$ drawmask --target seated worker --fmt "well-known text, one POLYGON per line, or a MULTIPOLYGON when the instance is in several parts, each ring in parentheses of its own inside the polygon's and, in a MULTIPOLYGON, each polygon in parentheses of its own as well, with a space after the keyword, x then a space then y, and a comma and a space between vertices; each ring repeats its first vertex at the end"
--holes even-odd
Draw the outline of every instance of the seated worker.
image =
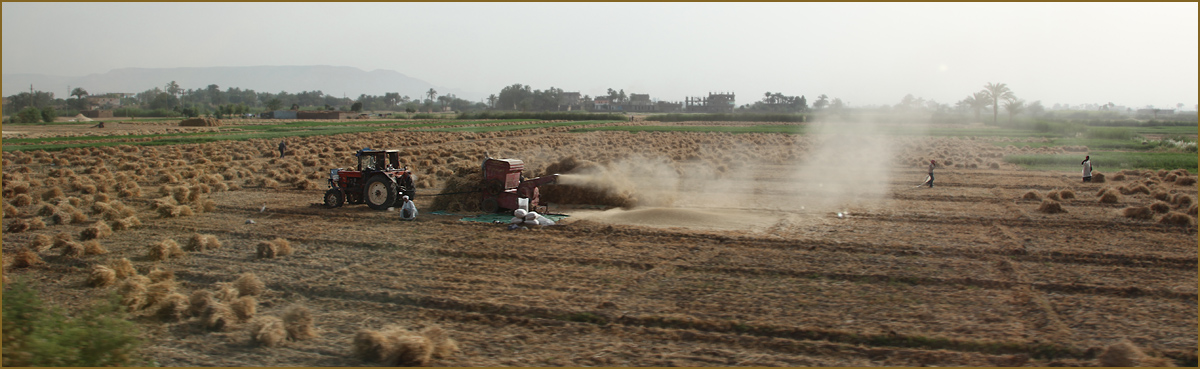
POLYGON ((414 203, 410 200, 408 196, 403 196, 402 199, 403 204, 400 211, 402 220, 410 221, 414 220, 418 212, 416 208, 414 203))

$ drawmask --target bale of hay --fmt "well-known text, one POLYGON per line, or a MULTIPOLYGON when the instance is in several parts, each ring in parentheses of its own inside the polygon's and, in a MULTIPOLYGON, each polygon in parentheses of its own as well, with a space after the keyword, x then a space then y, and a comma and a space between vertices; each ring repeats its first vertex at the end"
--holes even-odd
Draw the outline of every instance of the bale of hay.
POLYGON ((1098 201, 1101 203, 1116 203, 1120 202, 1121 198, 1119 194, 1115 191, 1108 191, 1101 195, 1098 201))
POLYGON ((111 262, 110 266, 116 273, 116 277, 119 279, 125 279, 134 276, 138 275, 132 264, 129 259, 125 258, 120 258, 122 259, 117 259, 111 262))
POLYGON ((265 285, 254 273, 248 272, 242 274, 234 283, 234 285, 238 291, 238 297, 245 296, 257 296, 262 294, 265 290, 265 285))
POLYGON ((1188 227, 1192 226, 1194 222, 1192 218, 1185 214, 1177 212, 1169 212, 1162 217, 1158 223, 1163 224, 1177 226, 1188 227))
POLYGON ((457 342, 451 338, 447 332, 439 327, 431 326, 421 331, 421 335, 427 338, 432 345, 432 356, 435 358, 448 358, 459 349, 457 342))
POLYGON ((1153 213, 1149 207, 1141 206, 1133 206, 1124 208, 1121 212, 1121 215, 1128 218, 1142 220, 1147 220, 1153 218, 1153 213))
POLYGON ((429 208, 430 211, 442 211, 457 212, 478 210, 480 184, 482 179, 479 166, 459 166, 452 168, 454 176, 443 179, 445 183, 441 193, 435 197, 429 208))
MULTIPOLYGON (((24 219, 17 219, 6 228, 6 232, 17 233, 23 232, 31 228, 30 224, 24 219)), ((6 209, 10 209, 7 206, 6 209)))
POLYGON ((1162 213, 1166 213, 1170 211, 1170 205, 1165 202, 1161 201, 1156 201, 1151 204, 1149 208, 1154 212, 1162 214, 1162 213))
POLYGON ((102 265, 94 265, 87 281, 87 284, 92 287, 105 287, 113 285, 117 279, 115 270, 102 265))
POLYGON ((1051 191, 1046 194, 1046 198, 1050 200, 1057 201, 1062 201, 1059 191, 1051 191))
POLYGON ((77 258, 85 256, 86 251, 83 245, 76 242, 71 241, 64 243, 61 255, 64 257, 73 258, 77 258))
POLYGON ((156 283, 166 281, 174 280, 174 274, 171 270, 157 269, 157 268, 146 274, 152 283, 156 283))
POLYGON ((243 296, 230 303, 230 307, 233 312, 235 317, 241 322, 247 321, 254 317, 257 307, 257 299, 253 296, 243 296))
POLYGON ((148 281, 145 277, 135 276, 124 280, 118 289, 122 297, 121 303, 131 311, 139 310, 146 306, 146 287, 144 282, 148 281))
POLYGON ((289 338, 293 340, 302 340, 315 338, 317 335, 314 325, 314 320, 309 309, 302 305, 291 305, 284 311, 283 319, 289 338))
POLYGON ((222 126, 222 122, 218 119, 213 118, 197 117, 185 119, 180 121, 179 126, 184 127, 217 127, 222 126))
POLYGON ((293 254, 293 249, 289 241, 283 238, 276 238, 270 242, 275 245, 276 252, 276 256, 287 256, 293 254))
POLYGON ((1129 194, 1141 193, 1149 195, 1151 193, 1150 189, 1146 186, 1141 184, 1139 184, 1128 188, 1129 194))
POLYGON ((170 293, 157 302, 154 314, 164 321, 177 321, 187 316, 189 309, 188 299, 180 293, 170 293))
POLYGON ((47 250, 52 247, 54 241, 50 236, 43 234, 37 234, 34 238, 30 243, 29 248, 38 252, 47 250))
POLYGON ((267 241, 260 241, 256 246, 256 258, 272 258, 276 257, 277 253, 277 249, 275 244, 271 242, 267 241))
POLYGON ((1190 206, 1194 202, 1192 196, 1183 194, 1178 194, 1174 197, 1173 202, 1176 206, 1181 208, 1190 206))
POLYGON ((109 225, 102 221, 97 221, 97 222, 80 232, 80 240, 89 240, 108 237, 112 235, 113 231, 109 225))
POLYGON ((212 292, 205 290, 196 290, 188 297, 189 308, 188 312, 190 315, 199 316, 207 309, 207 307, 217 302, 212 292))
POLYGON ((1124 173, 1117 173, 1112 176, 1112 180, 1115 181, 1122 181, 1126 179, 1126 177, 1124 173))
POLYGON ((1041 200, 1041 195, 1035 190, 1030 190, 1023 195, 1022 198, 1028 200, 1041 200))
POLYGON ((170 294, 175 292, 175 283, 172 279, 167 281, 153 282, 151 281, 146 287, 146 298, 148 307, 156 305, 167 298, 170 294))
POLYGON ((422 366, 428 363, 431 359, 433 351, 433 346, 429 340, 424 336, 402 329, 395 329, 389 334, 395 337, 396 348, 391 352, 393 356, 384 360, 383 363, 390 366, 422 366))
POLYGON ((252 341, 259 345, 267 347, 275 347, 285 343, 287 336, 287 332, 281 319, 271 316, 258 319, 254 322, 250 331, 252 341))
POLYGON ((1100 367, 1136 367, 1145 355, 1142 351, 1125 338, 1118 342, 1105 348, 1103 352, 1096 357, 1100 367))
POLYGON ((398 345, 395 338, 378 331, 364 329, 357 332, 352 342, 352 350, 355 356, 364 361, 369 362, 382 362, 395 355, 395 351, 398 345))
POLYGON ((1151 197, 1157 200, 1164 201, 1170 201, 1171 199, 1170 195, 1167 191, 1157 190, 1152 192, 1151 197))
POLYGON ((27 248, 21 247, 16 253, 12 263, 12 266, 16 268, 27 268, 43 264, 43 261, 37 253, 32 251, 27 248))
POLYGON ((1066 213, 1067 211, 1063 208, 1059 202, 1047 199, 1043 200, 1038 209, 1038 211, 1043 213, 1052 214, 1066 213))
POLYGON ((234 287, 232 283, 219 282, 215 285, 216 289, 214 296, 217 300, 225 302, 230 302, 239 297, 240 293, 237 288, 234 287))
POLYGON ((148 256, 151 260, 160 261, 165 261, 171 258, 176 258, 181 256, 185 253, 176 242, 170 239, 167 239, 151 245, 148 256))
POLYGON ((129 216, 124 218, 113 221, 110 225, 112 229, 117 231, 131 229, 142 225, 139 219, 135 216, 129 216))
POLYGON ((101 255, 106 254, 109 252, 96 240, 91 240, 83 243, 85 255, 101 255))
POLYGON ((1092 182, 1097 183, 1104 183, 1106 182, 1105 177, 1106 176, 1102 173, 1097 172, 1093 172, 1092 182))
POLYGON ((1195 177, 1187 176, 1183 176, 1176 179, 1175 184, 1178 185, 1192 185, 1196 183, 1197 182, 1197 178, 1195 177))
POLYGON ((231 309, 226 305, 218 301, 207 306, 202 314, 201 321, 204 327, 210 330, 217 331, 227 331, 232 330, 237 321, 231 309))
POLYGON ((196 232, 189 240, 184 249, 187 251, 202 251, 206 250, 217 249, 221 247, 220 241, 213 235, 203 235, 196 232))

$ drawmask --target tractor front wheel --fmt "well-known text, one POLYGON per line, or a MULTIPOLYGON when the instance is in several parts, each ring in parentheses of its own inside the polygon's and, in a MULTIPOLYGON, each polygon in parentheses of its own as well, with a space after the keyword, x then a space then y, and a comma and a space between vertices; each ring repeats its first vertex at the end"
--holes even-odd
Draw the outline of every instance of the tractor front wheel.
POLYGON ((480 210, 486 213, 495 213, 499 211, 499 204, 497 199, 493 197, 483 199, 480 203, 480 210))
POLYGON ((366 183, 364 197, 369 207, 375 210, 385 210, 393 205, 397 197, 397 184, 383 175, 376 175, 366 183))
POLYGON ((345 201, 345 195, 340 189, 331 189, 326 192, 324 198, 324 205, 330 208, 335 208, 339 207, 343 205, 345 201))

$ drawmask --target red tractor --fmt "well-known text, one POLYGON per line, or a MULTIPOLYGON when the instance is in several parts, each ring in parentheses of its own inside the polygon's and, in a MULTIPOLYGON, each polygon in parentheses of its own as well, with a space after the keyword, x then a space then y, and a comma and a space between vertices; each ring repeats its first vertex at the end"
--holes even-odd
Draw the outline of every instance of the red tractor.
POLYGON ((495 213, 502 209, 513 210, 522 208, 527 209, 534 209, 538 207, 540 195, 539 186, 546 184, 554 183, 558 178, 558 174, 554 174, 526 180, 523 176, 524 165, 522 161, 517 159, 496 159, 488 157, 482 164, 482 174, 480 210, 489 213, 495 213))
POLYGON ((331 208, 339 207, 346 203, 355 204, 366 203, 371 208, 377 210, 385 210, 397 203, 401 195, 406 195, 411 199, 415 198, 414 175, 407 167, 400 168, 398 150, 374 150, 366 148, 356 152, 358 163, 357 170, 331 169, 329 177, 330 189, 324 194, 324 204, 331 208))

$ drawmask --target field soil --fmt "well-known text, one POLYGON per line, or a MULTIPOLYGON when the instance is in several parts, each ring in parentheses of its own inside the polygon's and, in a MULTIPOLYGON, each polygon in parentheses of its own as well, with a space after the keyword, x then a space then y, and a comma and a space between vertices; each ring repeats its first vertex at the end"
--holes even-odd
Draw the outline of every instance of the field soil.
MULTIPOLYGON (((992 144, 1007 138, 845 137, 837 134, 796 136, 773 134, 567 132, 563 127, 486 133, 384 132, 289 139, 289 157, 277 158, 276 142, 261 140, 166 146, 118 146, 48 152, 4 152, 3 260, 6 282, 19 278, 33 282, 45 300, 74 310, 119 288, 121 280, 107 287, 89 287, 92 268, 127 258, 141 276, 156 270, 172 271, 176 293, 217 292, 247 272, 264 282, 253 317, 212 330, 201 314, 165 319, 149 307, 132 311, 145 336, 144 354, 161 366, 378 366, 354 353, 354 338, 362 330, 442 328, 458 349, 420 363, 433 366, 1096 366, 1108 347, 1124 339, 1142 351, 1142 361, 1195 366, 1197 348, 1196 177, 1179 172, 1132 171, 1108 173, 1104 183, 1082 183, 1078 172, 1029 171, 1001 162, 1004 153, 1065 152, 1060 148, 1024 149, 992 144), (569 166, 574 179, 543 187, 550 213, 569 215, 556 226, 510 231, 502 225, 459 221, 475 213, 473 194, 433 215, 436 197, 487 156, 524 159, 528 178, 569 166), (417 175, 417 221, 401 222, 398 212, 351 205, 330 209, 321 205, 329 168, 354 167, 354 150, 364 147, 397 148, 417 175), (310 309, 317 336, 266 347, 251 338, 255 322, 299 305, 310 309), (95 239, 108 253, 74 255, 44 241, 58 236, 82 243, 100 224, 114 230, 95 239), (196 249, 160 261, 151 250, 166 239, 185 247, 196 234, 215 236, 221 247, 196 249), (292 253, 260 258, 264 241, 286 239, 292 253), (44 263, 20 268, 14 255, 23 248, 37 253, 44 263), (934 187, 918 186, 927 175, 927 159, 939 160, 934 187), (1126 217, 1125 208, 1154 205, 1163 202, 1144 218, 1126 217), (1105 188, 1119 194, 1115 202, 1101 202, 1105 188), (1046 212, 1048 196, 1065 212, 1046 212)), ((31 126, 16 128, 31 137, 54 135, 31 126)))

